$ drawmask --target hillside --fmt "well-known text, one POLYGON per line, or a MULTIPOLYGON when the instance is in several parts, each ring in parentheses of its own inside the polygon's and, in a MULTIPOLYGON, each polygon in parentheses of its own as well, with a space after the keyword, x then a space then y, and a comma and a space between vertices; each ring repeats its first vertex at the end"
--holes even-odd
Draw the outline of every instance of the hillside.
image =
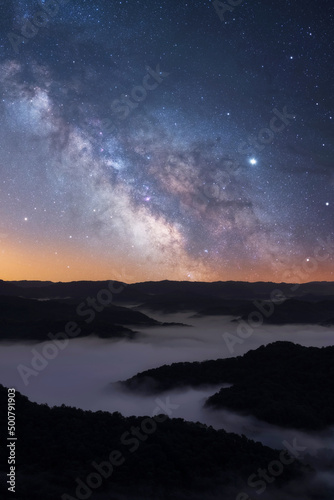
POLYGON ((131 391, 156 393, 186 386, 198 387, 207 384, 231 383, 232 387, 222 389, 207 400, 206 405, 213 408, 226 408, 242 413, 251 414, 260 419, 280 426, 311 430, 322 429, 334 424, 334 347, 319 348, 305 347, 288 342, 276 342, 248 352, 244 355, 232 358, 200 362, 176 363, 145 371, 121 383, 125 387, 131 391))

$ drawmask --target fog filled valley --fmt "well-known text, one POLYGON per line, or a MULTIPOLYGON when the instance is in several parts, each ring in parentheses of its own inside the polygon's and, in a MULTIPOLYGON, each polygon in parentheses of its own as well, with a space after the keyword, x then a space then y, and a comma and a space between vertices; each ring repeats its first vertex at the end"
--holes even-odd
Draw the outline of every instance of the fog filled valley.
MULTIPOLYGON (((334 417, 332 392, 334 360, 333 331, 323 311, 332 311, 332 290, 311 297, 308 289, 309 310, 313 309, 313 316, 305 323, 272 320, 277 310, 288 301, 292 319, 299 314, 304 297, 269 300, 262 286, 253 288, 252 297, 234 298, 233 304, 216 292, 206 298, 208 305, 216 296, 215 310, 204 314, 205 301, 198 293, 186 295, 187 303, 173 303, 173 290, 158 300, 159 293, 150 291, 150 304, 138 301, 138 290, 127 288, 99 310, 95 309, 94 318, 82 335, 64 335, 67 319, 81 326, 79 315, 69 315, 66 309, 81 303, 88 295, 66 291, 54 297, 47 291, 37 292, 38 288, 2 283, 7 293, 0 296, 1 317, 0 384, 17 390, 17 433, 21 432, 21 461, 30 463, 17 468, 18 499, 43 498, 68 500, 90 498, 115 500, 224 498, 228 500, 269 499, 330 500, 334 494, 334 417), (118 450, 122 457, 114 466, 112 479, 106 478, 98 485, 84 481, 96 469, 90 464, 105 461, 112 450, 118 450), (251 401, 237 412, 224 396, 240 386, 251 401), (204 365, 191 363, 212 360, 232 360, 239 357, 235 369, 224 365, 216 367, 218 379, 204 365), (262 321, 250 321, 248 311, 260 311, 253 306, 256 297, 262 298, 262 321), (221 406, 207 405, 208 399, 223 388, 221 406), (284 410, 284 397, 291 401, 291 414, 284 410), (284 426, 272 415, 287 415, 284 426), (18 333, 18 326, 27 327, 28 335, 18 333), (257 411, 269 417, 263 420, 255 417, 257 411), (142 432, 136 436, 131 430, 137 426, 142 432), (265 413, 268 400, 273 414, 265 413), (324 348, 312 351, 297 346, 324 348), (38 313, 38 321, 31 312, 35 308, 38 313), (110 322, 110 336, 105 332, 110 322), (139 375, 148 370, 149 377, 139 375), (21 311, 17 319, 13 311, 21 311), (9 335, 15 332, 15 342, 9 335), (76 479, 81 478, 81 490, 76 479)), ((6 468, 1 466, 2 484, 6 468)), ((6 395, 2 388, 2 403, 6 395)))
MULTIPOLYGON (((180 327, 176 326, 140 329, 138 337, 132 340, 118 340, 100 339, 95 336, 81 339, 72 339, 63 351, 59 350, 58 356, 48 361, 47 366, 37 375, 27 375, 24 381, 16 368, 21 365, 29 367, 36 352, 42 353, 43 347, 47 343, 37 343, 14 344, 3 341, 0 352, 2 384, 14 387, 31 400, 40 403, 46 403, 51 406, 64 404, 90 410, 118 411, 126 416, 151 414, 155 406, 155 396, 127 392, 116 383, 131 377, 139 372, 166 364, 185 361, 202 361, 233 356, 228 350, 223 338, 223 332, 233 332, 235 328, 228 317, 195 318, 192 313, 153 316, 159 320, 183 322, 193 327, 180 327)), ((301 345, 321 347, 332 345, 333 333, 330 329, 322 327, 310 327, 304 326, 261 326, 241 345, 236 345, 234 355, 239 356, 250 350, 280 340, 290 341, 301 345)), ((217 417, 202 408, 202 401, 217 391, 221 384, 216 386, 192 389, 188 388, 168 391, 172 401, 180 406, 175 412, 175 416, 195 421, 205 419, 204 423, 217 427, 217 417)))

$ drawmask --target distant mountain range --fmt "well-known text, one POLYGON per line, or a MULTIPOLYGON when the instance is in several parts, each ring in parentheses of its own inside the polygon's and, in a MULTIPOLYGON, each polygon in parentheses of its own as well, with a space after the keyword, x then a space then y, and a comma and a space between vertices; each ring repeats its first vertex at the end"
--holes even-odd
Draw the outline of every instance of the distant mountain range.
MULTIPOLYGON (((273 290, 278 289, 282 291, 287 298, 302 298, 308 301, 317 301, 320 297, 334 300, 334 282, 313 282, 301 284, 262 282, 238 282, 228 281, 208 282, 170 281, 166 280, 155 282, 146 282, 127 285, 119 297, 120 301, 132 300, 138 300, 142 303, 147 300, 154 305, 155 301, 148 300, 154 296, 164 299, 168 297, 170 306, 181 298, 185 306, 189 303, 205 298, 211 297, 225 299, 250 300, 255 299, 269 299, 273 290), (174 302, 171 298, 176 294, 174 302)), ((0 295, 11 295, 29 298, 62 298, 66 297, 79 298, 94 294, 103 288, 107 288, 109 281, 77 281, 64 283, 62 282, 54 283, 47 281, 14 281, 8 282, 0 280, 0 295)), ((115 286, 121 286, 121 282, 115 281, 115 286)), ((165 303, 166 299, 161 301, 165 303)))
MULTIPOLYGON (((137 283, 128 285, 116 282, 100 281, 95 282, 85 281, 59 283, 28 281, 10 282, 0 281, 0 321, 6 317, 3 313, 5 309, 4 297, 14 297, 23 299, 56 300, 66 309, 66 304, 72 303, 72 306, 90 298, 101 297, 105 300, 107 290, 113 307, 123 307, 123 317, 119 324, 142 324, 134 314, 136 310, 146 314, 152 311, 171 313, 189 311, 201 316, 216 315, 232 316, 237 321, 247 321, 250 316, 262 317, 263 322, 269 324, 318 324, 324 326, 334 325, 334 282, 313 282, 299 285, 297 284, 261 282, 254 283, 242 282, 182 282, 168 281, 137 283)), ((154 324, 151 318, 147 323, 154 324)), ((118 318, 114 322, 118 323, 118 318)))

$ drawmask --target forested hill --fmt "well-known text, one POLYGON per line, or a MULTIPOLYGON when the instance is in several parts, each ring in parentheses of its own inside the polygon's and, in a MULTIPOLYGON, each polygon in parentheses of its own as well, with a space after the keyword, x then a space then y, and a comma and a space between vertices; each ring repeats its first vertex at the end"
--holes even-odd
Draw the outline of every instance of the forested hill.
POLYGON ((232 387, 223 389, 209 398, 206 404, 214 408, 225 408, 254 415, 261 420, 282 426, 303 429, 321 429, 334 424, 334 346, 321 348, 300 346, 293 343, 280 341, 253 350, 240 357, 200 362, 182 362, 164 366, 142 372, 122 383, 128 389, 138 391, 160 392, 184 386, 199 386, 207 384, 231 383, 232 387))
MULTIPOLYGON (((146 417, 134 417, 124 418, 120 413, 92 412, 64 406, 52 408, 31 402, 25 397, 16 392, 16 489, 15 500, 72 500, 76 498, 89 498, 103 500, 129 499, 134 494, 147 500, 193 498, 212 498, 211 494, 221 493, 233 487, 237 492, 244 487, 248 477, 260 467, 267 467, 270 462, 279 458, 280 452, 235 434, 229 434, 222 430, 217 431, 204 425, 186 422, 182 419, 173 419, 162 414, 154 419, 146 417), (108 477, 103 478, 99 487, 93 490, 91 496, 76 496, 77 478, 85 484, 89 474, 98 472, 100 463, 113 460, 114 466, 108 477), (139 430, 141 438, 134 437, 139 430)), ((284 484, 293 478, 301 477, 305 470, 297 460, 284 468, 284 472, 275 482, 275 486, 284 484)), ((8 470, 6 446, 2 446, 0 452, 0 486, 3 498, 9 498, 6 483, 6 474, 8 470)), ((0 414, 1 436, 7 436, 7 389, 0 385, 0 414)), ((104 474, 108 476, 108 468, 105 464, 104 474)), ((82 487, 80 495, 86 487, 82 487)))
POLYGON ((80 303, 74 299, 45 300, 45 301, 0 295, 0 340, 21 341, 31 340, 43 342, 49 339, 48 333, 66 332, 68 338, 89 336, 93 334, 102 338, 134 338, 137 334, 132 328, 140 328, 152 326, 173 326, 173 323, 161 323, 139 311, 120 306, 116 306, 112 303, 102 306, 93 302, 84 301, 80 303))

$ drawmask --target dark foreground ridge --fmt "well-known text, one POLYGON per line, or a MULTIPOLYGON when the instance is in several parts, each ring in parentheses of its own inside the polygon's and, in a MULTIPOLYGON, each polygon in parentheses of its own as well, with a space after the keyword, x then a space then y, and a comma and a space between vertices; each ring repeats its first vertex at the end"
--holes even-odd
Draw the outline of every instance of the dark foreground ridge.
MULTIPOLYGON (((172 419, 162 414, 153 419, 148 417, 134 417, 124 418, 120 413, 92 412, 64 406, 54 407, 33 403, 20 393, 16 393, 17 438, 16 475, 16 493, 11 496, 17 500, 33 500, 40 499, 53 500, 94 499, 109 500, 137 498, 154 499, 213 498, 216 493, 242 489, 250 474, 255 473, 259 467, 267 468, 270 463, 282 457, 285 462, 284 471, 275 481, 276 486, 281 486, 293 479, 302 479, 305 475, 312 476, 311 468, 303 466, 286 450, 282 453, 240 436, 200 424, 189 423, 181 419, 172 419), (95 480, 101 484, 98 488, 91 488, 93 495, 87 493, 87 477, 95 472, 95 480), (114 467, 105 463, 110 460, 114 461, 114 467), (96 473, 103 476, 98 481, 96 473)), ((0 408, 1 436, 7 435, 5 424, 7 420, 7 389, 0 384, 0 408)), ((7 465, 7 449, 2 445, 0 452, 0 480, 1 498, 5 498, 7 465)), ((232 495, 224 498, 236 498, 232 495)))
POLYGON ((185 386, 199 386, 206 384, 231 383, 232 387, 222 389, 208 399, 206 405, 215 408, 223 408, 254 415, 259 419, 279 426, 310 430, 318 430, 334 424, 334 347, 319 348, 302 346, 289 342, 276 342, 248 352, 244 355, 232 358, 200 362, 182 362, 164 366, 142 372, 122 383, 130 390, 139 391, 160 392, 185 386))

